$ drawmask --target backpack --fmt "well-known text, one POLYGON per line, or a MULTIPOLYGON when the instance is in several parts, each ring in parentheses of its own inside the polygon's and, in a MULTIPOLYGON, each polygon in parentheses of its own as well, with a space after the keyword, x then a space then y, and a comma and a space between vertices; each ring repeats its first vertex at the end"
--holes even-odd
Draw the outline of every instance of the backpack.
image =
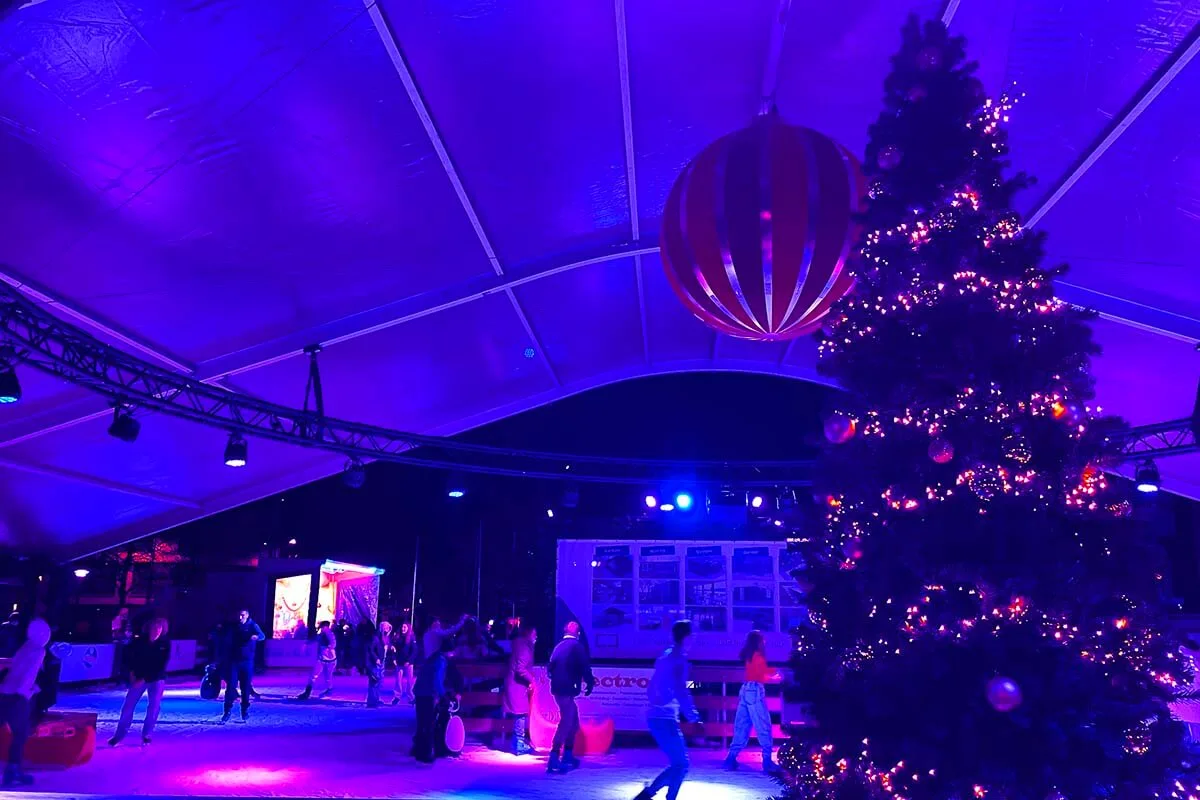
POLYGON ((220 694, 222 681, 216 665, 210 664, 205 667, 204 675, 201 682, 200 693, 202 699, 209 700, 216 700, 220 694))

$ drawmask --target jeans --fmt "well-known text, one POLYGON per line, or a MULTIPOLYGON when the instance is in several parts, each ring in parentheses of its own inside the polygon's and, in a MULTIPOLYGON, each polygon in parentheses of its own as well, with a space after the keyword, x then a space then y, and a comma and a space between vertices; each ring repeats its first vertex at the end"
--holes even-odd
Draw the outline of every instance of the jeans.
POLYGON ((772 763, 773 742, 771 717, 767 705, 765 685, 757 682, 750 682, 743 685, 739 695, 739 701, 734 722, 734 733, 727 760, 733 762, 748 743, 752 727, 763 753, 763 763, 765 767, 772 763))
POLYGON ((315 687, 319 680, 323 685, 322 691, 331 692, 333 688, 333 675, 336 664, 336 661, 330 661, 318 660, 314 667, 310 680, 310 684, 315 687))
POLYGON ((396 669, 395 678, 395 694, 397 697, 412 698, 412 689, 414 680, 412 664, 399 664, 396 669))
POLYGON ((367 707, 378 707, 380 704, 380 688, 383 678, 383 667, 373 663, 368 669, 367 707))
POLYGON ((678 721, 674 719, 650 717, 648 721, 648 728, 659 747, 668 756, 669 766, 659 774, 647 790, 651 797, 663 788, 667 788, 666 800, 675 800, 689 768, 689 761, 686 742, 678 721))
POLYGON ((432 764, 434 757, 435 716, 436 698, 429 696, 419 696, 415 698, 416 720, 416 729, 413 741, 413 756, 419 761, 432 764))
POLYGON ((144 693, 148 694, 149 700, 146 716, 142 728, 142 736, 147 739, 152 733, 158 718, 165 685, 165 680, 147 682, 135 677, 131 686, 128 691, 123 705, 119 723, 114 738, 119 740, 125 736, 132 724, 135 708, 144 693))
POLYGON ((573 750, 575 739, 580 727, 576 698, 572 696, 563 696, 555 695, 554 699, 560 711, 560 719, 552 741, 552 752, 557 753, 561 748, 569 752, 573 750))
POLYGON ((224 699, 224 713, 229 715, 233 706, 235 685, 237 685, 240 696, 241 707, 244 715, 248 713, 252 689, 251 678, 253 671, 253 659, 232 662, 227 669, 225 694, 224 699))
POLYGON ((511 752, 518 755, 523 755, 532 752, 533 748, 529 744, 527 740, 528 720, 528 715, 506 713, 506 717, 512 720, 512 745, 511 752))
POLYGON ((20 773, 22 767, 24 747, 29 734, 30 722, 30 703, 28 698, 18 694, 0 694, 0 721, 8 724, 11 734, 10 745, 7 757, 7 773, 20 773))

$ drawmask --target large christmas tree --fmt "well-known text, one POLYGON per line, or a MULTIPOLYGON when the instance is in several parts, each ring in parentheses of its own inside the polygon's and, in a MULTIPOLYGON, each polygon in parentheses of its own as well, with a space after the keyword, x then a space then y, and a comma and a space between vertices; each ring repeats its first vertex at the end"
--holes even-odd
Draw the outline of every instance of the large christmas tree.
POLYGON ((798 679, 813 702, 816 744, 810 752, 791 745, 780 754, 794 781, 788 796, 916 800, 1188 798, 1185 736, 1166 708, 1173 691, 1191 678, 1166 630, 1162 553, 1106 476, 1115 424, 1091 409, 1090 355, 1096 351, 1085 314, 1056 300, 1041 236, 1024 229, 1011 201, 1025 181, 1007 175, 1005 124, 1013 99, 988 100, 965 57, 963 40, 948 36, 942 24, 907 24, 863 162, 868 184, 854 292, 833 311, 821 344, 821 369, 847 390, 841 409, 829 419, 820 493, 826 508, 825 536, 814 545, 807 581, 811 624, 796 633, 798 679))

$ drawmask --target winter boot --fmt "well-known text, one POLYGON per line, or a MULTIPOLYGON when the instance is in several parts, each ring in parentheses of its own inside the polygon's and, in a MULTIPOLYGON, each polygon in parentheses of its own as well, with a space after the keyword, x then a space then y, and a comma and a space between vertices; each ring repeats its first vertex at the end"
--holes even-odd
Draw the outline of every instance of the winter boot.
POLYGON ((580 768, 581 762, 574 756, 572 748, 564 748, 564 750, 561 762, 564 771, 580 768))
POLYGON ((550 753, 547 765, 547 773, 561 773, 565 771, 560 759, 557 749, 550 753))
POLYGON ((30 786, 33 782, 33 778, 27 774, 21 769, 10 764, 5 770, 3 778, 3 787, 22 786, 30 786))
POLYGON ((647 786, 641 790, 634 800, 653 800, 654 795, 650 793, 649 787, 647 786))
POLYGON ((303 691, 294 699, 302 701, 308 700, 311 696, 313 689, 313 684, 309 683, 303 691))

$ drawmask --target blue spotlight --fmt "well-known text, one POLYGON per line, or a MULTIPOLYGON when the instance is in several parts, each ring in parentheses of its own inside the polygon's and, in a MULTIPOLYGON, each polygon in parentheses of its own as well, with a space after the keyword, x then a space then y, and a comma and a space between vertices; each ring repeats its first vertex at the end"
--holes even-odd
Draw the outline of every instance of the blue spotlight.
POLYGON ((693 498, 691 494, 686 492, 680 492, 675 497, 675 506, 681 510, 685 511, 690 510, 693 504, 693 498))

